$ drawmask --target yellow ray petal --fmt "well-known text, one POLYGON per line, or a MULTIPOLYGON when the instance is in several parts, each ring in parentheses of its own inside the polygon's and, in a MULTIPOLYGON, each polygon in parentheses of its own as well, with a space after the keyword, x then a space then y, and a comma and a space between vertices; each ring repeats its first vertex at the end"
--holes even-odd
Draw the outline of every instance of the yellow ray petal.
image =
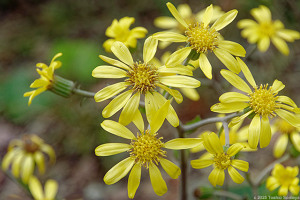
POLYGON ((227 153, 230 157, 234 156, 244 148, 244 147, 243 145, 239 143, 236 143, 232 145, 228 148, 227 153))
POLYGON ((40 174, 44 174, 45 170, 45 161, 44 156, 40 151, 36 151, 33 155, 34 159, 40 173, 40 174))
POLYGON ((276 81, 275 79, 272 85, 272 91, 275 93, 277 93, 282 90, 285 86, 280 80, 279 82, 276 78, 276 81))
POLYGON ((129 175, 128 182, 128 197, 131 199, 133 199, 138 188, 140 183, 141 175, 141 165, 138 163, 134 165, 129 175))
POLYGON ((199 87, 201 83, 197 80, 191 77, 178 75, 173 75, 169 76, 159 77, 160 82, 166 85, 173 87, 194 88, 195 88, 199 87))
POLYGON ((249 102, 250 100, 251 99, 247 96, 243 94, 236 92, 227 92, 223 94, 219 97, 219 101, 222 103, 226 103, 243 102, 249 102))
POLYGON ((158 109, 158 105, 156 103, 154 98, 152 94, 148 91, 147 93, 146 91, 145 98, 145 106, 146 116, 149 123, 152 121, 152 118, 154 114, 155 114, 158 109))
POLYGON ((220 42, 219 40, 219 43, 218 47, 227 51, 231 54, 237 56, 244 57, 246 54, 246 52, 244 48, 239 44, 235 42, 225 40, 221 40, 220 42))
POLYGON ((150 37, 148 37, 145 41, 143 51, 143 59, 145 63, 148 63, 154 56, 156 52, 158 43, 158 40, 153 38, 151 35, 150 37))
POLYGON ((257 24, 254 20, 248 19, 243 19, 241 20, 237 23, 237 27, 241 29, 251 27, 257 25, 257 24))
POLYGON ((214 53, 218 58, 228 69, 237 74, 239 73, 241 69, 240 69, 238 64, 237 63, 236 59, 228 52, 227 51, 220 48, 215 48, 217 49, 213 50, 214 53))
POLYGON ((261 38, 258 43, 258 48, 261 52, 265 52, 269 47, 270 43, 270 38, 267 36, 265 36, 261 38))
POLYGON ((244 180, 244 178, 240 175, 238 171, 231 166, 228 167, 228 172, 230 176, 235 183, 241 184, 244 180))
POLYGON ((114 99, 103 109, 102 114, 104 118, 108 118, 110 117, 120 110, 127 102, 130 98, 132 94, 132 91, 130 90, 128 90, 119 95, 114 99))
POLYGON ((119 68, 111 66, 107 66, 103 65, 95 68, 92 72, 92 76, 96 78, 121 78, 126 77, 127 74, 126 71, 123 70, 119 68))
POLYGON ((280 184, 277 178, 273 177, 268 177, 267 181, 266 182, 266 186, 268 190, 272 191, 279 187, 280 185, 280 184))
POLYGON ((140 94, 141 93, 137 92, 128 100, 121 113, 119 119, 119 123, 123 124, 125 126, 129 124, 133 120, 134 116, 138 109, 140 100, 140 94))
POLYGON ((178 139, 174 139, 170 140, 164 144, 164 147, 168 149, 172 149, 176 150, 183 149, 187 149, 195 147, 199 145, 203 142, 203 140, 199 138, 176 138, 178 139))
POLYGON ((118 154, 126 151, 130 149, 131 147, 130 145, 122 143, 108 143, 100 145, 95 149, 95 155, 98 156, 108 156, 118 154))
POLYGON ((277 115, 286 121, 290 124, 295 127, 300 127, 300 117, 299 117, 292 113, 282 109, 276 109, 275 112, 277 115))
POLYGON ((300 33, 297 31, 286 29, 280 29, 282 30, 277 30, 276 34, 283 39, 289 42, 293 42, 296 39, 300 39, 300 33))
POLYGON ((135 164, 135 160, 133 158, 129 157, 128 157, 117 164, 108 171, 105 175, 103 179, 106 184, 109 185, 113 184, 117 182, 125 176, 126 176, 131 169, 134 164, 135 164))
POLYGON ((178 65, 180 66, 169 68, 168 68, 165 66, 160 67, 157 71, 158 71, 161 76, 164 75, 174 74, 178 74, 190 76, 193 76, 193 74, 192 70, 191 70, 185 66, 182 65, 178 65))
POLYGON ((9 151, 8 151, 4 157, 3 156, 2 164, 2 168, 5 172, 8 169, 10 165, 13 161, 16 155, 18 155, 18 154, 20 151, 20 149, 14 149, 9 151))
POLYGON ((161 196, 167 192, 167 187, 165 182, 159 170, 155 164, 151 162, 149 165, 149 174, 152 186, 155 193, 159 196, 161 196))
POLYGON ((126 64, 130 66, 134 65, 133 64, 133 61, 132 56, 129 50, 128 49, 122 42, 117 41, 114 43, 113 44, 111 48, 112 53, 113 52, 116 57, 126 64))
POLYGON ((42 186, 40 182, 36 177, 32 176, 31 175, 28 185, 29 189, 31 193, 35 200, 36 199, 44 199, 44 195, 42 186))
POLYGON ((21 176, 22 180, 24 183, 28 183, 30 176, 33 174, 34 170, 34 163, 33 158, 30 154, 30 156, 26 155, 23 160, 22 162, 21 171, 21 176))
POLYGON ((282 39, 278 37, 274 36, 275 37, 271 37, 271 40, 274 45, 282 54, 287 55, 289 54, 289 49, 287 43, 282 39))
POLYGON ((142 134, 144 131, 144 122, 140 111, 139 110, 138 108, 135 115, 132 121, 142 134))
POLYGON ((13 177, 17 177, 18 178, 20 174, 21 166, 24 156, 24 152, 22 151, 23 152, 19 152, 14 158, 12 164, 12 174, 15 176, 13 177))
POLYGON ((194 101, 198 101, 200 98, 200 96, 197 90, 193 88, 180 88, 180 90, 183 94, 185 96, 191 100, 194 101))
POLYGON ((165 29, 169 29, 176 28, 178 24, 177 20, 175 20, 175 19, 171 17, 161 16, 162 17, 158 17, 154 19, 154 25, 159 28, 165 29))
POLYGON ((229 24, 234 20, 237 15, 238 11, 234 9, 234 10, 229 11, 227 12, 222 16, 212 25, 211 29, 213 29, 213 27, 216 31, 220 30, 229 24))
POLYGON ((118 94, 124 90, 128 87, 128 84, 125 82, 120 82, 106 87, 102 89, 95 94, 94 98, 96 102, 100 102, 108 99, 118 94))
POLYGON ((291 139, 292 143, 297 150, 298 151, 300 152, 300 134, 298 133, 292 133, 291 135, 291 139))
POLYGON ((125 64, 117 60, 101 55, 98 56, 104 61, 114 66, 116 66, 126 70, 127 70, 131 69, 125 64))
POLYGON ((193 14, 191 9, 189 5, 187 4, 182 4, 178 5, 177 9, 180 15, 185 19, 190 18, 188 17, 192 17, 193 14))
POLYGON ((292 106, 293 108, 297 108, 297 106, 294 101, 290 98, 286 96, 276 96, 278 97, 276 101, 281 102, 288 105, 292 106))
POLYGON ((196 169, 200 169, 205 168, 213 164, 213 160, 211 159, 199 159, 195 160, 192 160, 191 162, 191 166, 196 169))
POLYGON ((160 163, 163 168, 172 179, 177 179, 178 177, 181 173, 181 172, 180 168, 170 161, 166 159, 162 158, 160 159, 160 163))
POLYGON ((204 27, 207 27, 205 26, 209 25, 210 22, 212 18, 213 14, 213 5, 211 4, 210 6, 206 8, 205 12, 202 18, 202 22, 204 23, 204 27))
POLYGON ((262 116, 261 122, 261 126, 260 141, 260 147, 263 148, 268 146, 270 142, 271 138, 271 129, 268 116, 262 116))
POLYGON ((240 67, 247 80, 251 85, 254 88, 258 87, 257 86, 255 81, 252 75, 252 74, 247 66, 241 59, 237 57, 236 59, 237 59, 238 64, 240 67))
POLYGON ((57 182, 53 180, 51 180, 51 179, 47 181, 45 185, 45 198, 51 200, 51 199, 55 199, 56 193, 57 195, 58 186, 57 182))
POLYGON ((252 91, 248 85, 247 85, 245 81, 241 79, 238 75, 228 70, 221 70, 221 72, 220 72, 223 77, 231 84, 238 89, 245 92, 249 94, 253 92, 252 91))
POLYGON ((203 142, 204 146, 209 153, 214 154, 223 153, 223 147, 218 136, 215 133, 211 132, 212 133, 204 134, 203 137, 203 142))
POLYGON ((242 171, 247 172, 249 168, 249 163, 245 161, 241 160, 234 159, 233 161, 232 159, 231 165, 236 168, 242 171))
POLYGON ((277 139, 275 144, 274 147, 273 151, 273 155, 277 158, 281 157, 285 151, 288 143, 288 135, 286 134, 281 134, 279 138, 277 139))
POLYGON ((225 176, 224 170, 218 169, 219 168, 214 168, 212 172, 210 174, 208 178, 208 179, 213 186, 216 187, 216 185, 218 185, 222 186, 224 182, 225 176))
POLYGON ((212 67, 208 59, 207 60, 207 56, 203 53, 201 53, 199 57, 199 66, 203 72, 206 77, 210 79, 212 79, 212 67))
POLYGON ((40 150, 49 156, 50 160, 50 161, 52 164, 55 163, 56 158, 54 149, 49 145, 45 144, 44 144, 40 146, 40 150))
POLYGON ((253 149, 257 148, 258 142, 260 137, 261 127, 261 122, 260 117, 257 113, 252 120, 249 126, 249 136, 248 140, 249 146, 253 149))
POLYGON ((170 103, 170 101, 168 100, 157 110, 153 116, 152 120, 148 123, 150 123, 150 133, 154 134, 159 130, 163 123, 167 115, 169 109, 170 103))
POLYGON ((123 125, 117 122, 110 120, 105 120, 101 123, 101 127, 105 130, 115 135, 128 139, 134 139, 135 137, 133 133, 127 128, 123 125))
POLYGON ((248 103, 240 102, 233 102, 231 103, 218 103, 214 105, 210 108, 212 110, 210 111, 221 113, 230 113, 240 111, 249 106, 249 104, 248 103))
POLYGON ((174 32, 170 32, 164 31, 162 32, 158 32, 154 34, 153 33, 153 38, 154 38, 161 41, 168 42, 185 42, 187 41, 187 37, 179 33, 174 32))
POLYGON ((170 55, 168 59, 165 64, 167 68, 168 67, 175 67, 179 65, 187 58, 191 51, 191 48, 189 47, 185 47, 181 49, 176 51, 170 55))
POLYGON ((177 21, 183 26, 187 28, 188 26, 186 22, 183 18, 179 13, 175 7, 172 3, 169 2, 166 4, 169 10, 177 21))
POLYGON ((157 86, 158 86, 166 91, 171 95, 173 96, 175 100, 178 104, 182 102, 183 100, 183 98, 180 92, 177 90, 169 88, 161 84, 157 84, 157 86))

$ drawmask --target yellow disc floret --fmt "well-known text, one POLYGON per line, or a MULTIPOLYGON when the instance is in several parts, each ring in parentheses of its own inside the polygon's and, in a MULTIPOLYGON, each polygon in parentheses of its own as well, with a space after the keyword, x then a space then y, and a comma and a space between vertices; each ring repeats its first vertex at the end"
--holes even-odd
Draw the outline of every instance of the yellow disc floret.
POLYGON ((208 25, 206 26, 205 27, 203 23, 197 23, 193 24, 195 25, 190 25, 186 31, 185 30, 185 35, 186 35, 188 39, 188 43, 190 43, 190 46, 199 53, 206 53, 207 51, 208 50, 213 51, 218 45, 219 40, 218 38, 220 34, 214 29, 211 29, 208 25))
POLYGON ((148 130, 144 131, 146 132, 139 135, 138 135, 136 139, 132 140, 131 144, 132 148, 130 150, 130 156, 134 158, 138 164, 139 163, 140 163, 147 168, 149 167, 149 163, 152 162, 158 164, 160 158, 166 156, 166 151, 162 151, 163 143, 164 142, 161 142, 162 137, 158 138, 155 136, 158 134, 150 134, 148 130))
POLYGON ((260 23, 259 26, 260 26, 259 31, 261 35, 261 36, 265 36, 269 37, 274 36, 276 29, 275 31, 275 27, 272 23, 268 22, 265 22, 267 23, 260 23))
POLYGON ((155 82, 158 81, 158 74, 157 69, 153 66, 152 65, 139 62, 140 63, 136 62, 127 73, 128 79, 126 79, 126 82, 128 82, 131 84, 132 88, 132 90, 140 92, 144 94, 148 91, 152 91, 156 86, 155 87, 155 82))
POLYGON ((223 170, 228 168, 231 164, 231 160, 230 156, 224 153, 218 153, 220 154, 216 154, 214 157, 214 163, 216 167, 216 168, 220 169, 224 169, 223 170))
POLYGON ((250 106, 256 114, 258 114, 261 116, 269 115, 274 116, 275 116, 274 110, 278 108, 278 104, 277 106, 276 101, 278 97, 276 97, 277 94, 272 91, 272 87, 269 87, 268 89, 268 84, 265 85, 259 85, 261 86, 257 88, 256 87, 254 92, 250 94, 250 106))

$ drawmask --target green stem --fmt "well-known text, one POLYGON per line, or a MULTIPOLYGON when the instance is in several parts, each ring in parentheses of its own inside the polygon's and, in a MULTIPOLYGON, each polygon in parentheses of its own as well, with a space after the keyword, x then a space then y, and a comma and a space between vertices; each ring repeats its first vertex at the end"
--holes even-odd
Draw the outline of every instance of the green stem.
POLYGON ((94 98, 95 94, 95 93, 79 89, 80 88, 74 88, 72 91, 74 94, 90 98, 94 98))

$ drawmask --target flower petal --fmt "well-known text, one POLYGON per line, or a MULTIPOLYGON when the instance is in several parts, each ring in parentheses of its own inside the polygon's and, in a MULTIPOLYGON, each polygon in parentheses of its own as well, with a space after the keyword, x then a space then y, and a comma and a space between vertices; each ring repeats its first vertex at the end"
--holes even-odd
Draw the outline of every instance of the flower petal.
POLYGON ((51 163, 55 163, 56 158, 54 149, 49 145, 45 144, 44 144, 40 146, 40 150, 49 156, 50 160, 51 163))
POLYGON ((282 109, 276 109, 275 112, 278 116, 285 120, 290 124, 295 127, 300 127, 300 117, 299 117, 292 113, 282 109))
POLYGON ((48 86, 50 84, 48 80, 43 79, 39 78, 41 79, 36 79, 30 86, 30 88, 36 88, 44 86, 48 86))
POLYGON ((30 155, 26 155, 23 160, 22 162, 21 171, 22 174, 21 175, 22 180, 24 183, 28 183, 30 176, 33 174, 34 170, 34 161, 32 156, 30 155))
POLYGON ((228 172, 230 176, 235 183, 241 184, 244 180, 244 178, 240 175, 238 171, 231 166, 228 167, 228 172))
POLYGON ((168 67, 175 67, 179 65, 187 58, 190 53, 192 49, 189 47, 185 47, 181 49, 176 51, 170 55, 168 59, 165 64, 167 68, 168 67))
POLYGON ((201 53, 199 57, 199 66, 203 72, 206 77, 210 79, 212 79, 212 67, 208 59, 207 60, 207 56, 203 53, 201 53))
POLYGON ((128 90, 119 95, 114 99, 103 109, 102 114, 104 118, 108 118, 115 114, 117 112, 127 103, 130 98, 132 94, 132 91, 130 90, 128 90))
POLYGON ((35 199, 44 199, 43 189, 41 184, 39 180, 34 176, 31 176, 29 180, 28 186, 30 191, 30 192, 34 198, 35 199))
POLYGON ((154 25, 159 28, 166 29, 171 29, 177 27, 178 23, 177 20, 176 20, 172 17, 160 16, 162 17, 158 17, 154 19, 154 25))
POLYGON ((103 65, 95 68, 92 72, 92 76, 96 78, 121 78, 126 77, 127 73, 122 69, 115 67, 111 66, 107 66, 103 65))
POLYGON ((105 175, 103 179, 106 184, 109 185, 113 184, 117 182, 125 176, 126 176, 131 169, 134 164, 135 164, 135 160, 133 158, 129 157, 128 157, 117 164, 108 171, 105 175))
POLYGON ((228 52, 225 50, 218 48, 217 48, 213 51, 214 53, 218 58, 228 69, 237 74, 239 73, 241 69, 240 69, 238 64, 237 63, 236 59, 228 52))
POLYGON ((125 126, 129 124, 133 119, 135 114, 138 109, 140 100, 140 94, 141 93, 137 92, 128 100, 121 113, 119 119, 119 123, 123 124, 125 126))
POLYGON ((261 124, 260 115, 256 114, 252 120, 249 126, 249 136, 248 140, 249 146, 253 149, 257 148, 258 143, 260 136, 261 128, 261 124))
POLYGON ((179 167, 170 161, 166 159, 162 158, 160 159, 160 163, 163 168, 172 179, 177 179, 178 177, 181 173, 181 171, 179 167))
POLYGON ((234 20, 237 15, 238 11, 234 9, 234 10, 229 11, 227 12, 223 15, 212 25, 211 29, 213 29, 213 28, 217 31, 221 30, 223 28, 229 24, 234 20))
POLYGON ((269 47, 270 43, 270 38, 267 36, 265 36, 261 38, 258 42, 258 48, 261 52, 265 52, 269 47))
POLYGON ((272 91, 275 93, 277 93, 282 90, 285 86, 281 81, 278 81, 277 79, 273 82, 272 87, 272 91))
POLYGON ((159 77, 159 81, 164 84, 173 87, 192 88, 196 88, 200 86, 200 81, 199 81, 194 78, 186 76, 176 75, 173 75, 169 76, 159 77))
POLYGON ((277 178, 271 176, 270 178, 269 176, 266 182, 266 186, 268 190, 272 191, 279 187, 280 185, 280 184, 277 178))
POLYGON ((186 67, 187 66, 180 65, 179 66, 170 68, 170 67, 168 68, 165 66, 160 67, 157 71, 161 76, 163 75, 178 74, 182 75, 193 76, 193 74, 192 70, 186 67))
POLYGON ((134 165, 129 175, 128 182, 128 197, 131 199, 133 199, 135 195, 136 191, 138 188, 140 183, 141 175, 141 165, 138 163, 134 165))
POLYGON ((166 91, 171 95, 173 96, 175 100, 178 104, 182 102, 183 100, 183 98, 180 92, 177 90, 169 88, 164 85, 160 84, 155 84, 166 91))
POLYGON ((237 59, 238 64, 242 71, 244 75, 247 80, 251 85, 254 88, 258 87, 257 86, 255 81, 252 75, 252 74, 247 66, 241 59, 237 57, 236 59, 237 59))
POLYGON ((44 174, 45 170, 45 161, 43 153, 40 151, 36 151, 33 155, 34 159, 40 173, 40 174, 44 174))
POLYGON ((153 33, 153 38, 154 38, 158 40, 166 42, 185 42, 187 41, 187 37, 179 33, 163 31, 164 32, 158 32, 154 34, 153 33))
POLYGON ((281 157, 285 151, 288 143, 288 135, 286 134, 281 134, 279 138, 277 140, 274 146, 273 153, 273 155, 277 158, 281 157))
POLYGON ((5 172, 9 167, 10 165, 13 161, 16 155, 19 155, 17 154, 21 151, 18 147, 18 149, 13 149, 7 152, 5 156, 4 156, 1 165, 2 163, 2 168, 5 172))
POLYGON ((202 23, 204 23, 204 27, 207 27, 205 26, 209 25, 213 15, 213 5, 211 4, 210 6, 206 8, 205 12, 202 18, 202 23))
POLYGON ((222 103, 227 103, 244 102, 249 102, 250 100, 251 99, 247 96, 243 94, 236 92, 227 92, 223 94, 219 97, 219 101, 222 103))
POLYGON ((154 114, 155 114, 158 109, 158 105, 156 103, 154 98, 152 94, 148 91, 147 93, 146 91, 145 98, 145 106, 146 116, 149 123, 152 121, 152 118, 154 114))
POLYGON ((108 99, 118 94, 124 90, 128 87, 128 84, 125 82, 120 82, 106 87, 102 89, 95 94, 94 98, 96 102, 100 102, 108 99))
POLYGON ((200 169, 205 168, 213 164, 214 163, 212 159, 195 159, 197 160, 192 160, 191 162, 191 166, 196 169, 200 169))
POLYGON ((183 94, 185 96, 191 100, 194 101, 198 101, 200 98, 200 96, 197 90, 198 89, 190 88, 180 88, 180 90, 183 94))
POLYGON ((249 104, 248 103, 240 102, 233 102, 231 103, 220 103, 214 104, 211 108, 210 107, 211 111, 221 113, 230 113, 240 111, 249 106, 249 104))
POLYGON ((187 149, 195 147, 199 145, 203 142, 203 140, 199 138, 178 138, 170 140, 164 144, 164 148, 176 150, 183 149, 187 149))
POLYGON ((249 94, 253 92, 252 91, 248 85, 247 85, 245 81, 241 79, 238 75, 228 70, 221 70, 221 72, 220 72, 223 77, 231 84, 238 89, 245 92, 249 94))
POLYGON ((183 26, 187 28, 188 26, 186 22, 180 14, 172 3, 169 2, 166 4, 169 10, 177 21, 183 26))
POLYGON ((227 153, 230 157, 234 156, 244 148, 244 147, 243 145, 239 143, 236 143, 232 145, 228 148, 227 153))
POLYGON ((278 195, 281 196, 287 196, 288 192, 288 186, 286 185, 281 185, 281 186, 278 191, 278 195))
POLYGON ((292 143, 297 150, 298 151, 300 152, 300 134, 298 133, 292 133, 291 135, 291 139, 292 143))
POLYGON ((292 108, 297 108, 297 106, 294 101, 290 98, 286 96, 276 96, 278 97, 276 101, 281 102, 288 105, 294 107, 292 108))
POLYGON ((209 153, 214 154, 223 153, 223 147, 218 136, 213 132, 207 134, 203 134, 203 142, 204 146, 209 153))
POLYGON ((241 29, 254 26, 257 25, 257 22, 253 21, 255 20, 247 19, 243 19, 241 20, 237 23, 237 27, 241 29))
POLYGON ((263 148, 268 146, 270 142, 271 138, 271 129, 268 116, 262 116, 261 122, 261 126, 260 141, 260 147, 263 148))
POLYGON ((236 56, 243 57, 246 55, 246 52, 244 48, 239 44, 235 42, 225 40, 221 40, 218 45, 218 47, 225 50, 231 54, 236 56))
POLYGON ((123 69, 128 70, 130 69, 127 65, 117 60, 101 55, 98 56, 104 61, 112 65, 123 69))
POLYGON ((289 54, 289 49, 287 43, 282 39, 278 37, 274 36, 275 37, 271 37, 271 40, 274 45, 282 54, 287 55, 289 54))
POLYGON ((51 180, 48 180, 45 184, 45 198, 50 200, 51 199, 55 199, 56 193, 57 195, 58 186, 57 182, 53 180, 49 179, 51 180))
POLYGON ((241 160, 234 159, 233 161, 232 159, 231 165, 236 168, 242 171, 247 172, 249 168, 249 163, 245 161, 241 160))
POLYGON ((300 33, 297 31, 286 29, 280 29, 282 30, 277 30, 276 34, 280 37, 289 42, 293 42, 296 39, 300 39, 300 33))
POLYGON ((167 187, 165 182, 159 170, 155 164, 151 162, 149 165, 149 173, 152 186, 155 193, 159 196, 161 196, 167 192, 167 187))
POLYGON ((144 122, 140 111, 139 110, 138 108, 135 115, 132 121, 142 134, 143 131, 144 133, 144 122))
POLYGON ((152 120, 148 123, 150 123, 150 133, 154 134, 159 130, 163 123, 167 115, 169 109, 170 103, 170 101, 168 100, 161 106, 153 116, 152 120))
POLYGON ((133 133, 127 128, 123 125, 117 122, 110 120, 105 120, 101 123, 101 127, 108 132, 109 132, 115 135, 128 139, 134 139, 135 137, 133 133))
POLYGON ((21 169, 19 168, 21 168, 21 164, 24 164, 22 163, 24 156, 24 152, 22 151, 18 153, 14 158, 12 164, 12 173, 14 176, 14 177, 18 178, 20 174, 21 169))
POLYGON ((148 63, 154 56, 156 52, 158 43, 158 40, 153 38, 151 35, 150 37, 148 37, 145 41, 143 51, 143 57, 144 63, 148 63))
POLYGON ((214 168, 212 172, 210 174, 208 178, 208 179, 213 186, 216 187, 216 185, 218 185, 222 186, 224 182, 225 176, 224 170, 216 168, 214 168))
POLYGON ((133 61, 132 56, 129 50, 122 42, 117 41, 112 45, 111 50, 116 57, 126 64, 130 66, 134 65, 133 64, 133 61))
POLYGON ((122 143, 106 143, 108 144, 103 144, 96 147, 95 151, 95 155, 98 156, 108 156, 118 154, 126 151, 130 149, 131 147, 130 145, 122 143))

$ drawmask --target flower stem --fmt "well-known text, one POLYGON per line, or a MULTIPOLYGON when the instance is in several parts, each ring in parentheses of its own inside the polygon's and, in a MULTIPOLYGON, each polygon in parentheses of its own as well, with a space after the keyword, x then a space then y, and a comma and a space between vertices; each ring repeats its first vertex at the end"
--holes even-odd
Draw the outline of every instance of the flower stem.
POLYGON ((227 149, 230 145, 229 130, 228 126, 228 122, 224 120, 223 122, 222 120, 223 129, 224 127, 225 139, 225 146, 227 149))
POLYGON ((94 98, 95 93, 79 89, 80 88, 74 88, 72 92, 77 95, 78 95, 90 98, 94 98))

